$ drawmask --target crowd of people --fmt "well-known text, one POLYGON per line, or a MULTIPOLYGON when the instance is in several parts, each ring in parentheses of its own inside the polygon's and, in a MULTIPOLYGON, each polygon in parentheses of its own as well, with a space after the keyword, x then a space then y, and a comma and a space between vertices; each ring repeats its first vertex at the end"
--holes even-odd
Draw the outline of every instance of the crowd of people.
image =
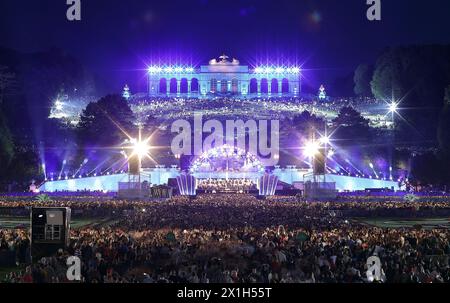
MULTIPOLYGON (((23 271, 8 274, 4 282, 66 282, 66 260, 68 256, 79 256, 82 262, 82 281, 92 283, 135 283, 226 282, 306 283, 339 282, 362 283, 367 282, 367 258, 376 254, 381 260, 382 276, 378 279, 385 282, 450 282, 450 270, 448 257, 450 253, 449 232, 447 228, 382 228, 361 223, 353 217, 392 214, 421 217, 423 212, 428 216, 445 213, 450 216, 450 202, 330 202, 310 203, 298 201, 295 197, 279 197, 260 200, 253 196, 242 194, 202 194, 193 200, 185 197, 174 197, 163 202, 140 202, 109 200, 96 203, 65 200, 44 202, 46 206, 69 206, 75 210, 85 210, 88 215, 104 218, 105 213, 97 213, 90 209, 114 209, 116 219, 107 225, 91 225, 71 230, 70 243, 67 248, 31 264, 26 263, 29 240, 26 230, 16 229, 0 229, 0 252, 6 250, 15 252, 17 263, 23 265, 23 271)), ((0 202, 0 207, 28 207, 34 203, 29 200, 12 202, 8 201, 0 202)))
POLYGON ((381 101, 376 100, 372 98, 336 98, 324 100, 318 100, 317 96, 310 95, 298 96, 285 96, 281 97, 275 96, 269 98, 261 96, 259 97, 253 96, 246 98, 242 98, 219 96, 206 99, 197 98, 166 96, 154 97, 150 99, 146 96, 136 95, 130 101, 132 108, 134 112, 147 115, 158 118, 169 119, 185 118, 187 115, 192 114, 201 110, 204 117, 220 115, 221 116, 229 116, 237 118, 254 117, 286 118, 290 118, 304 111, 308 111, 324 118, 334 118, 343 106, 352 106, 366 116, 374 120, 374 123, 380 123, 379 119, 383 119, 385 115, 385 104, 381 101))
POLYGON ((202 179, 198 181, 197 187, 199 190, 203 190, 210 193, 225 192, 229 191, 232 192, 248 192, 251 190, 257 190, 256 183, 249 179, 202 179))

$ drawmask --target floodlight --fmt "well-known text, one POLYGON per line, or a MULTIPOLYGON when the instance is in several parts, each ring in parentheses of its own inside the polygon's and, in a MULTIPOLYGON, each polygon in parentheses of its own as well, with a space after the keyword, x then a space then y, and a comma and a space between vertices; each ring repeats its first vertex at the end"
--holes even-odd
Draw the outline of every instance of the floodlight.
POLYGON ((256 67, 258 68, 255 68, 255 73, 263 73, 264 69, 260 67, 256 67))
POLYGON ((309 143, 308 141, 304 147, 304 155, 311 158, 315 156, 319 151, 319 146, 317 143, 317 142, 310 141, 309 143))
POLYGON ((398 109, 398 104, 396 102, 392 102, 389 106, 389 113, 396 113, 398 109))
POLYGON ((56 110, 60 111, 63 110, 63 103, 59 100, 57 99, 54 104, 56 110))
POLYGON ((320 138, 320 142, 323 144, 327 145, 330 144, 330 138, 326 136, 324 136, 320 138))

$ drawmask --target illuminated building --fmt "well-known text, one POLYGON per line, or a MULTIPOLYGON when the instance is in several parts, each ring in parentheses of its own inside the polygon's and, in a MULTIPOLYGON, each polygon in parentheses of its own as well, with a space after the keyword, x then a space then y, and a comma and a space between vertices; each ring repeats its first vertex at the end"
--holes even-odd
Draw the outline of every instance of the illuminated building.
POLYGON ((229 60, 227 55, 221 55, 218 60, 214 59, 210 60, 208 65, 203 65, 199 68, 195 68, 191 66, 152 66, 148 67, 148 94, 151 96, 173 96, 182 95, 202 97, 214 95, 230 95, 245 96, 249 95, 274 96, 272 97, 291 95, 295 96, 299 94, 301 90, 301 69, 296 66, 273 66, 269 65, 250 68, 246 65, 241 65, 239 61, 235 59, 229 60))

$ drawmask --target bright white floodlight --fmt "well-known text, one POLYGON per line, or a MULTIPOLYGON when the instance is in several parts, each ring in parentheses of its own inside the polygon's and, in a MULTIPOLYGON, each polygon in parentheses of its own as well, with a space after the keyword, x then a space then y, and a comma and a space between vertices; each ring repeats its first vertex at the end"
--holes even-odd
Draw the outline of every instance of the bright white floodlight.
POLYGON ((60 100, 56 100, 54 104, 56 109, 56 110, 60 111, 63 110, 63 104, 60 100))
POLYGON ((323 144, 327 145, 330 144, 330 138, 326 136, 324 136, 320 138, 320 142, 323 144))
POLYGON ((131 140, 132 145, 133 155, 137 155, 141 160, 144 156, 148 155, 149 149, 150 151, 150 147, 148 144, 147 140, 141 141, 143 140, 138 140, 135 139, 131 140))
POLYGON ((304 147, 304 155, 310 158, 312 158, 319 152, 319 148, 320 148, 317 142, 314 142, 310 141, 309 143, 308 141, 304 147))
POLYGON ((398 109, 398 104, 396 102, 392 102, 389 106, 389 113, 396 113, 398 109))

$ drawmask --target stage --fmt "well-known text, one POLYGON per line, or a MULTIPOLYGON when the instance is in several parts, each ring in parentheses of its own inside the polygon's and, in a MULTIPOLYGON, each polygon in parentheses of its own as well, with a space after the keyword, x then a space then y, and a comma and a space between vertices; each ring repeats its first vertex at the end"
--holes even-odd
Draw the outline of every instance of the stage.
MULTIPOLYGON (((47 181, 39 187, 39 191, 44 192, 67 191, 71 192, 82 191, 91 191, 118 192, 118 187, 120 182, 127 182, 129 174, 124 173, 62 180, 47 181)), ((331 174, 325 174, 326 182, 334 182, 336 186, 336 190, 340 192, 370 189, 381 189, 400 190, 399 184, 395 181, 331 174)), ((152 185, 161 185, 168 184, 169 180, 181 175, 179 168, 158 166, 154 168, 145 168, 142 172, 142 181, 146 181, 152 185)), ((309 180, 305 177, 312 172, 306 169, 301 169, 293 167, 275 168, 271 174, 277 176, 279 181, 301 189, 303 182, 309 180)), ((256 183, 259 178, 264 175, 264 171, 244 172, 195 172, 191 174, 198 180, 209 179, 218 179, 222 180, 231 179, 245 179, 252 180, 256 183)))

